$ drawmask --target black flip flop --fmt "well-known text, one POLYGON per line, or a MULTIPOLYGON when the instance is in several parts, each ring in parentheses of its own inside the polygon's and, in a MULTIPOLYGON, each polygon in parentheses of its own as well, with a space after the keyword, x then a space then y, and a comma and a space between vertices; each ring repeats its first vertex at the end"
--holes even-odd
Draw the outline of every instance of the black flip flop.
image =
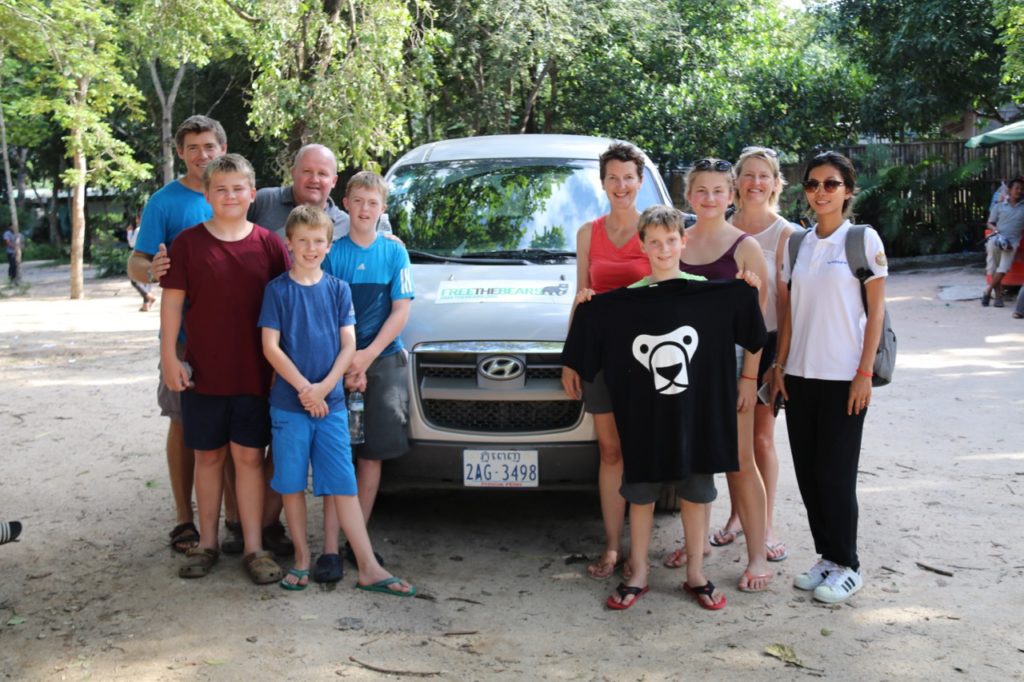
POLYGON ((344 571, 341 557, 337 554, 323 554, 316 559, 313 574, 313 581, 320 583, 332 583, 339 582, 343 577, 344 571))

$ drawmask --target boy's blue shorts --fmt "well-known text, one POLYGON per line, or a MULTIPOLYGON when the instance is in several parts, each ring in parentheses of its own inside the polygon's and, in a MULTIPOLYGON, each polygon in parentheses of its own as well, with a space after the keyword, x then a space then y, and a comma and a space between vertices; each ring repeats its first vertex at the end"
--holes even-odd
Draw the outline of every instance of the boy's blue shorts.
POLYGON ((272 432, 272 452, 275 471, 270 484, 272 489, 281 494, 301 493, 306 489, 309 468, 312 464, 314 495, 356 495, 357 487, 350 446, 347 411, 343 407, 331 411, 325 418, 314 418, 306 412, 293 412, 270 406, 272 432))

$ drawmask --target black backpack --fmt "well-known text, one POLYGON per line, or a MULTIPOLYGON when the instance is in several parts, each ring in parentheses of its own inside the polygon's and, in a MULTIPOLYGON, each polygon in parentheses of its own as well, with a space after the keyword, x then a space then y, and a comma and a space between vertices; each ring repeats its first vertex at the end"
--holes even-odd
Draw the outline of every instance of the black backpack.
MULTIPOLYGON (((897 345, 897 338, 893 329, 888 309, 886 308, 883 319, 882 332, 873 367, 872 387, 885 386, 891 382, 895 364, 897 345)), ((864 236, 867 225, 854 225, 848 231, 844 246, 849 268, 860 283, 861 297, 865 312, 867 315, 867 302, 865 282, 872 274, 867 262, 864 250, 864 236)), ((789 257, 790 289, 795 264, 801 243, 810 230, 796 230, 789 238, 789 257)))

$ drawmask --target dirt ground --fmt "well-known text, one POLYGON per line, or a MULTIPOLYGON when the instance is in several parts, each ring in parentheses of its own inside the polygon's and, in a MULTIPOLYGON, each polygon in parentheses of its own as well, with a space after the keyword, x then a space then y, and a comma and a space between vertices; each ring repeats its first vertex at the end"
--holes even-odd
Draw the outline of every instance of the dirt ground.
MULTIPOLYGON (((116 680, 411 679, 432 674, 445 679, 664 680, 677 679, 1024 680, 1024 427, 1024 322, 1010 319, 1010 311, 939 299, 940 287, 980 290, 981 270, 961 267, 892 274, 887 293, 900 343, 896 382, 876 392, 865 433, 860 482, 860 537, 866 587, 846 605, 822 606, 791 587, 792 576, 816 560, 791 468, 784 424, 777 429, 781 474, 776 530, 791 550, 768 592, 749 596, 734 589, 744 565, 742 541, 712 553, 707 572, 725 590, 730 604, 721 612, 704 612, 678 590, 683 574, 660 566, 662 555, 680 541, 678 518, 659 515, 652 550, 651 592, 628 612, 609 612, 602 604, 616 582, 588 580, 572 555, 597 553, 602 534, 595 494, 530 492, 393 494, 381 498, 370 534, 391 569, 418 585, 422 598, 405 600, 355 591, 353 570, 334 590, 315 586, 299 594, 250 584, 235 557, 225 557, 208 579, 188 582, 175 577, 181 558, 166 546, 173 515, 163 450, 166 423, 155 406, 158 315, 138 312, 140 299, 124 280, 87 281, 87 300, 67 301, 67 268, 27 264, 28 294, 0 291, 0 518, 25 522, 22 541, 0 547, 0 674, 9 679, 116 680), (765 651, 774 645, 788 645, 799 662, 789 665, 765 651)), ((313 503, 311 537, 319 539, 319 503, 313 503)), ((725 480, 714 523, 725 521, 725 480)))

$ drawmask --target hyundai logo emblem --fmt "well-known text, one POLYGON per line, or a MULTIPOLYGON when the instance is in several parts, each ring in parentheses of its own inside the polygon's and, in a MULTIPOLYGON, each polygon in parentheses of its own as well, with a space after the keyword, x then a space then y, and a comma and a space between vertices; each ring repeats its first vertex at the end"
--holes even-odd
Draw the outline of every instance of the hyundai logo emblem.
POLYGON ((525 366, 524 362, 513 356, 498 355, 496 356, 490 356, 482 360, 478 366, 478 373, 486 379, 502 381, 517 379, 525 373, 525 366))

